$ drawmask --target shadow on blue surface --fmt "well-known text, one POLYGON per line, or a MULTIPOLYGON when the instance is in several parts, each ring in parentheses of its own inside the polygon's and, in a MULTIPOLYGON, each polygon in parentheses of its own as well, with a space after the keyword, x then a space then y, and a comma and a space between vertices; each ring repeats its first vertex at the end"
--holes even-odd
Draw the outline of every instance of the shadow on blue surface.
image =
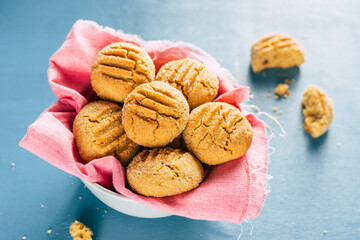
POLYGON ((296 80, 293 83, 292 88, 295 89, 298 82, 297 80, 300 78, 300 68, 298 67, 294 67, 286 69, 276 68, 266 69, 258 73, 255 73, 252 69, 251 65, 250 64, 248 75, 250 76, 251 84, 256 86, 258 89, 271 87, 272 88, 278 84, 278 83, 282 83, 287 79, 291 80, 292 79, 296 80))
POLYGON ((308 151, 314 154, 315 154, 321 150, 321 148, 325 146, 327 138, 328 138, 328 131, 320 137, 316 138, 311 137, 311 135, 305 131, 303 131, 303 134, 307 136, 304 137, 307 139, 308 143, 307 148, 308 146, 308 151))

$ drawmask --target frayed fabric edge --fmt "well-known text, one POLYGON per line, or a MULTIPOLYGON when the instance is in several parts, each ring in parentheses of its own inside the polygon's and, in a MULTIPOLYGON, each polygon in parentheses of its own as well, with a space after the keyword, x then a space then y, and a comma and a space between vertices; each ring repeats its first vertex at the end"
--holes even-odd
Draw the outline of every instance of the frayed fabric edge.
MULTIPOLYGON (((247 98, 245 99, 244 103, 241 104, 241 109, 247 114, 252 114, 256 116, 260 121, 262 121, 265 127, 266 131, 266 136, 269 148, 267 166, 271 166, 271 155, 273 155, 275 151, 275 148, 270 146, 270 142, 276 135, 270 126, 270 124, 265 121, 265 120, 261 117, 264 116, 269 119, 270 119, 271 122, 276 124, 276 125, 281 131, 279 134, 280 137, 284 137, 288 134, 287 133, 279 121, 275 119, 272 115, 266 112, 262 112, 258 106, 245 104, 246 103, 250 101, 253 97, 254 96, 249 94, 247 98)), ((236 240, 240 240, 243 235, 244 231, 244 228, 243 223, 248 223, 250 226, 250 230, 249 235, 252 235, 253 231, 253 225, 251 219, 243 219, 241 223, 239 224, 240 226, 240 232, 236 240)), ((267 173, 266 180, 266 184, 265 191, 266 195, 271 192, 271 189, 270 182, 273 178, 274 177, 267 173)), ((264 204, 265 205, 266 198, 265 197, 264 204)))

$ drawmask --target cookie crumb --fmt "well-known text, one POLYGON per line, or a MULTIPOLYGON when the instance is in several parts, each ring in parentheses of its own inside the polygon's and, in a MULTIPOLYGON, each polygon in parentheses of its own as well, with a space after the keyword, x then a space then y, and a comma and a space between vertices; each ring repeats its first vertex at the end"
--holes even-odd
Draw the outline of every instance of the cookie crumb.
POLYGON ((294 83, 295 79, 290 79, 292 80, 286 79, 285 78, 284 82, 289 85, 292 85, 294 83))
POLYGON ((270 98, 271 97, 271 93, 269 91, 266 96, 268 97, 266 98, 270 98))
POLYGON ((279 83, 281 84, 278 84, 274 90, 274 93, 278 95, 279 96, 287 95, 287 97, 290 93, 290 91, 288 91, 289 87, 289 85, 285 83, 286 84, 279 83))
POLYGON ((273 112, 277 112, 278 110, 278 108, 277 107, 273 107, 272 110, 273 112))
MULTIPOLYGON (((287 90, 283 96, 286 98, 288 98, 289 97, 291 92, 289 91, 291 90, 287 90)), ((288 100, 287 101, 288 103, 288 100)))
POLYGON ((255 107, 255 112, 259 112, 260 111, 259 107, 255 107))
POLYGON ((50 235, 52 231, 52 229, 48 229, 47 232, 48 235, 50 235))
POLYGON ((99 207, 96 207, 96 210, 99 210, 99 207))
POLYGON ((13 161, 11 164, 11 167, 14 167, 15 165, 15 163, 13 161))
POLYGON ((82 223, 80 222, 76 221, 72 223, 69 229, 69 231, 74 240, 92 240, 92 238, 93 232, 82 223))
POLYGON ((281 111, 280 109, 278 112, 279 115, 283 113, 282 109, 281 111))
POLYGON ((107 211, 106 209, 104 212, 105 214, 109 212, 107 211))
POLYGON ((275 94, 274 99, 278 100, 280 98, 278 97, 280 96, 276 95, 275 94))
POLYGON ((327 234, 327 230, 325 230, 324 229, 323 234, 327 234))

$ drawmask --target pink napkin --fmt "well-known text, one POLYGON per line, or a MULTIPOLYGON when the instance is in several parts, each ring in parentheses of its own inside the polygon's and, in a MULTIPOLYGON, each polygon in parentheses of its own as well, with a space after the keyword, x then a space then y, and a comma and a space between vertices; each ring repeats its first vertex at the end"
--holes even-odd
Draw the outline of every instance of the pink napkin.
POLYGON ((208 174, 199 187, 186 193, 166 198, 154 198, 139 196, 125 187, 125 174, 124 169, 114 157, 110 156, 94 160, 86 164, 80 157, 77 150, 72 132, 72 126, 73 120, 79 110, 88 102, 97 99, 91 87, 90 80, 90 67, 97 53, 104 47, 112 42, 123 41, 135 43, 147 51, 154 61, 157 70, 168 61, 187 57, 199 60, 213 69, 217 74, 220 81, 219 96, 216 101, 227 102, 240 108, 241 102, 247 98, 249 90, 247 87, 236 87, 234 79, 230 73, 219 65, 214 58, 196 46, 181 42, 174 43, 169 41, 145 41, 135 35, 131 35, 108 28, 103 28, 90 21, 79 20, 74 25, 60 49, 51 57, 48 76, 51 87, 59 100, 41 114, 37 120, 29 126, 27 134, 20 143, 21 146, 58 168, 82 179, 99 184, 147 206, 178 215, 196 219, 226 221, 237 223, 241 223, 243 218, 255 218, 259 213, 266 197, 266 177, 268 154, 268 145, 263 122, 257 119, 253 114, 245 112, 246 116, 253 128, 253 141, 250 149, 242 158, 214 167, 210 167, 208 174))

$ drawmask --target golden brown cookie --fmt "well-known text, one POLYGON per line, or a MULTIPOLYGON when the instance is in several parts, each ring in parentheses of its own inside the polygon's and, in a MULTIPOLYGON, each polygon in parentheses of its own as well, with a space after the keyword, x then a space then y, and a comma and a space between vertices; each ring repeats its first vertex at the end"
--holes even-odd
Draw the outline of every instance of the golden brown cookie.
POLYGON ((217 94, 219 86, 219 82, 217 76, 211 69, 207 67, 199 61, 187 58, 187 59, 178 60, 169 62, 162 66, 156 76, 156 81, 161 81, 166 82, 173 86, 182 92, 186 98, 188 102, 191 110, 196 107, 207 102, 210 102, 214 100, 217 94))
POLYGON ((148 54, 137 46, 130 43, 119 42, 108 45, 99 52, 92 65, 91 72, 91 83, 94 90, 98 96, 104 99, 119 102, 123 102, 129 93, 137 86, 141 84, 153 81, 155 77, 155 67, 152 60, 148 54))
POLYGON ((293 38, 285 34, 273 34, 259 39, 257 42, 253 44, 251 51, 251 62, 252 68, 254 72, 259 72, 266 68, 289 68, 295 66, 300 66, 305 61, 304 54, 302 48, 298 42, 293 38))
POLYGON ((229 104, 220 102, 210 102, 202 105, 196 108, 191 112, 188 123, 183 133, 183 136, 188 149, 191 152, 202 162, 211 165, 220 164, 240 157, 244 155, 251 145, 253 133, 251 125, 239 109, 229 104))
POLYGON ((312 137, 316 138, 324 134, 328 129, 333 119, 333 104, 331 100, 324 91, 319 88, 315 86, 308 86, 306 90, 304 91, 303 96, 302 105, 302 109, 304 121, 304 128, 312 137))
POLYGON ((98 101, 96 102, 92 102, 84 106, 75 118, 73 126, 73 132, 76 144, 80 155, 84 160, 88 162, 94 159, 110 155, 112 155, 120 161, 125 167, 139 151, 139 146, 130 140, 127 136, 123 128, 121 121, 122 112, 121 107, 114 103, 105 101, 98 101))
POLYGON ((148 147, 162 147, 174 140, 177 136, 181 134, 187 123, 189 115, 189 106, 183 94, 175 88, 164 82, 155 81, 150 83, 142 84, 133 90, 126 99, 123 108, 123 116, 122 121, 125 130, 129 138, 133 140, 137 144, 148 147))
POLYGON ((204 171, 201 164, 193 155, 188 152, 184 152, 178 149, 175 150, 170 148, 157 148, 149 150, 147 149, 138 154, 128 166, 126 170, 126 178, 132 190, 144 196, 161 197, 170 196, 186 192, 197 187, 203 179, 204 175, 204 171))
POLYGON ((69 229, 69 231, 74 240, 92 240, 92 238, 93 232, 82 223, 80 222, 76 221, 72 223, 69 229))

